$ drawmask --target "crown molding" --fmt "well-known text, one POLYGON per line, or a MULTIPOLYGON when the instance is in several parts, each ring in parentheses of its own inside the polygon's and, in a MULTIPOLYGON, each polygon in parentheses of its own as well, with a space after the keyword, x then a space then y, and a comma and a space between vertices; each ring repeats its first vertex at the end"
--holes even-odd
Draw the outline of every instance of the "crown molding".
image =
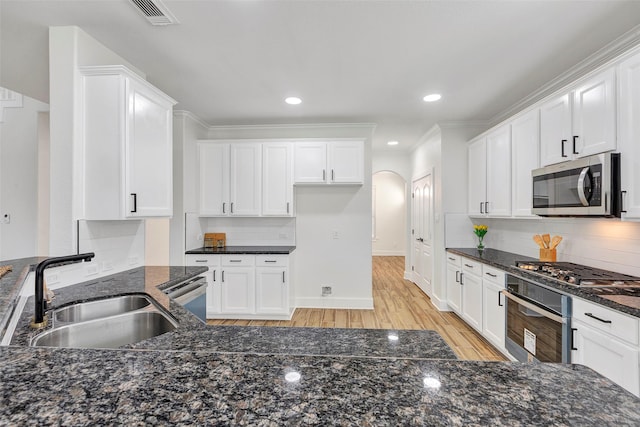
POLYGON ((210 125, 202 120, 200 117, 189 111, 185 110, 174 110, 173 112, 173 116, 176 117, 180 117, 187 118, 195 122, 202 127, 207 130, 210 128, 210 125))
POLYGON ((211 131, 220 131, 257 130, 268 130, 291 129, 336 129, 334 128, 362 129, 374 131, 377 125, 376 123, 320 123, 316 124, 310 123, 305 124, 272 124, 238 125, 212 125, 207 128, 211 131))
POLYGON ((496 115, 489 120, 489 128, 494 126, 559 90, 600 67, 609 63, 615 59, 639 46, 640 46, 640 24, 631 30, 614 40, 588 57, 578 63, 529 95, 496 115))

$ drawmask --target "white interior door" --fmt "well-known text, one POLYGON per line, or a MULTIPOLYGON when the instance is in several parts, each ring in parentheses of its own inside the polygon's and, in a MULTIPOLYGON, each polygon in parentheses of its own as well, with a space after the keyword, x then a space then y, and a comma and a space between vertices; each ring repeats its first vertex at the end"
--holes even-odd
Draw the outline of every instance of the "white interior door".
POLYGON ((413 245, 412 258, 413 280, 427 295, 431 296, 432 292, 432 286, 433 264, 432 257, 433 235, 433 193, 432 176, 431 174, 413 182, 412 190, 412 221, 413 245))

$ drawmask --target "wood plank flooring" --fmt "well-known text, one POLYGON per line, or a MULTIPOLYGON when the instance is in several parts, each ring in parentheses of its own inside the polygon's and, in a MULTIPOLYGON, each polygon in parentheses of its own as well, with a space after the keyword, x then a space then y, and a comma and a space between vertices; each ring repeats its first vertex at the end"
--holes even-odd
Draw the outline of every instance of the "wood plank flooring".
POLYGON ((404 267, 404 257, 373 257, 373 288, 374 310, 340 309, 298 308, 290 321, 207 320, 210 325, 238 325, 296 327, 357 328, 386 329, 429 329, 438 331, 443 338, 461 360, 482 360, 501 361, 507 359, 454 313, 438 311, 432 304, 429 297, 417 286, 411 282, 403 279, 404 267))

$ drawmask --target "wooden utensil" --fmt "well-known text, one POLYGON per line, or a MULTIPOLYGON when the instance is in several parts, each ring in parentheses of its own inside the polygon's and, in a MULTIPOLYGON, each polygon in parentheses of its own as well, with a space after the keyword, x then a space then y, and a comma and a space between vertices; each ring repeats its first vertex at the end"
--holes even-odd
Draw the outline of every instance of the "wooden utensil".
POLYGON ((554 236, 553 237, 550 244, 550 249, 555 249, 563 239, 561 236, 556 236, 558 235, 554 236))
POLYGON ((550 248, 550 235, 548 234, 544 234, 541 236, 544 244, 544 248, 550 248))
POLYGON ((539 235, 534 235, 533 238, 534 241, 538 244, 540 248, 545 248, 544 242, 541 236, 539 235))

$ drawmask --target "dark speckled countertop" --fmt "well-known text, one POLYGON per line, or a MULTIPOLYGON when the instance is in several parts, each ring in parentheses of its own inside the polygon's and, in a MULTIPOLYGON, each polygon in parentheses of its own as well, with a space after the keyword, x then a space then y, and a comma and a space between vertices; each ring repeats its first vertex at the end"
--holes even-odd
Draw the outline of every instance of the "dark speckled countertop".
POLYGON ((236 254, 234 255, 243 254, 253 255, 268 254, 282 254, 286 255, 289 254, 295 250, 295 246, 226 246, 221 248, 208 248, 203 247, 186 251, 186 254, 236 254))
MULTIPOLYGON (((537 259, 495 249, 485 249, 481 252, 474 248, 448 248, 447 250, 453 253, 470 258, 497 268, 502 270, 531 280, 544 286, 562 293, 579 297, 636 317, 640 317, 640 288, 633 290, 637 292, 637 297, 619 298, 603 297, 602 290, 595 288, 573 286, 568 284, 563 284, 559 282, 541 277, 515 267, 515 261, 537 261, 537 259)), ((608 287, 610 292, 615 292, 616 287, 608 287)), ((623 288, 616 288, 621 293, 626 292, 623 288)))
POLYGON ((56 290, 55 306, 101 296, 143 292, 151 295, 180 321, 177 330, 119 349, 62 349, 25 346, 32 333, 27 326, 33 308, 32 300, 27 303, 11 346, 0 348, 0 425, 341 425, 346 426, 427 425, 440 426, 473 425, 483 426, 552 425, 606 426, 640 425, 640 399, 590 369, 575 365, 459 361, 436 331, 413 331, 268 327, 206 326, 158 290, 172 283, 205 271, 200 267, 143 267, 56 290))

